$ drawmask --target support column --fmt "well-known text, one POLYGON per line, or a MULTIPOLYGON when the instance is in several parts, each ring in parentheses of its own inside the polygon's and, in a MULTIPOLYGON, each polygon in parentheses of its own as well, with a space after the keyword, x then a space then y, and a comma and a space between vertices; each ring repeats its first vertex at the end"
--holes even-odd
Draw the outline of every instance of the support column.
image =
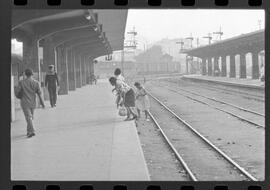
POLYGON ((49 65, 53 65, 56 66, 55 61, 55 53, 53 44, 51 40, 50 39, 46 39, 44 43, 43 50, 43 71, 48 71, 48 67, 49 65))
POLYGON ((260 75, 259 66, 258 58, 259 58, 258 52, 259 54, 259 50, 255 50, 251 52, 252 54, 252 79, 259 79, 260 75))
POLYGON ((186 74, 189 74, 189 66, 188 63, 189 65, 188 61, 189 63, 188 55, 186 55, 186 74))
POLYGON ((90 64, 90 75, 94 75, 94 61, 91 61, 90 64))
POLYGON ((78 54, 75 53, 74 57, 75 59, 74 58, 75 62, 76 74, 76 88, 81 88, 82 84, 81 86, 81 71, 80 56, 79 58, 78 54))
POLYGON ((245 55, 247 54, 243 53, 240 53, 240 78, 246 78, 246 56, 245 55))
POLYGON ((212 58, 208 58, 208 76, 212 76, 212 58))
POLYGON ((84 86, 84 66, 83 57, 81 54, 79 57, 80 63, 80 67, 81 81, 81 86, 84 86))
POLYGON ((235 55, 233 54, 231 55, 230 56, 230 76, 231 78, 235 78, 236 76, 235 61, 235 55))
POLYGON ((83 79, 83 74, 82 76, 83 73, 82 62, 80 54, 78 57, 79 63, 79 68, 80 82, 80 87, 84 86, 83 85, 83 81, 82 83, 83 79))
POLYGON ((206 75, 206 58, 202 58, 202 75, 206 75))
MULTIPOLYGON (((93 60, 90 60, 89 63, 89 79, 91 79, 91 78, 94 73, 94 65, 93 67, 94 63, 93 60)), ((89 82, 92 86, 92 80, 91 80, 89 82)))
POLYGON ((27 68, 31 68, 34 72, 38 73, 39 72, 38 55, 38 41, 36 39, 33 39, 29 40, 24 40, 23 43, 23 58, 24 66, 23 71, 27 68))
MULTIPOLYGON (((42 70, 39 60, 39 42, 37 39, 33 38, 32 39, 24 40, 23 43, 23 59, 24 65, 22 69, 25 70, 26 68, 30 68, 33 70, 34 74, 34 78, 40 82, 45 81, 42 78, 41 72, 42 70)), ((42 95, 41 95, 45 101, 49 99, 48 95, 45 90, 43 83, 41 83, 42 91, 41 90, 42 95)), ((36 103, 38 107, 40 106, 40 102, 37 97, 36 99, 36 103)))
MULTIPOLYGON (((45 74, 48 70, 48 66, 51 65, 56 65, 55 63, 56 57, 54 49, 53 41, 49 38, 46 38, 46 39, 42 41, 43 51, 43 64, 41 68, 41 71, 44 73, 42 81, 46 82, 45 81, 45 74)), ((44 88, 44 100, 49 100, 49 95, 48 90, 44 88)))
POLYGON ((219 57, 214 57, 214 71, 213 76, 219 76, 219 70, 220 71, 218 63, 219 57), (218 73, 215 72, 217 72, 218 70, 218 73))
POLYGON ((86 78, 87 84, 90 84, 90 59, 88 58, 85 59, 86 63, 86 69, 87 67, 86 78))
POLYGON ((227 75, 227 70, 226 59, 226 55, 223 55, 221 58, 221 75, 222 77, 226 77, 227 75))
POLYGON ((81 59, 81 67, 82 71, 81 69, 82 73, 82 84, 83 86, 86 85, 86 67, 85 62, 85 58, 82 54, 81 59))
POLYGON ((72 50, 69 49, 67 52, 67 57, 68 69, 68 73, 69 71, 68 76, 69 90, 73 90, 72 91, 76 89, 76 81, 74 62, 74 56, 72 50))
POLYGON ((87 65, 87 61, 85 56, 83 57, 84 69, 84 83, 86 86, 87 82, 87 70, 88 72, 87 65))
POLYGON ((57 51, 57 64, 59 81, 60 87, 59 91, 59 95, 68 94, 68 67, 66 61, 66 51, 65 47, 61 46, 56 49, 57 51))

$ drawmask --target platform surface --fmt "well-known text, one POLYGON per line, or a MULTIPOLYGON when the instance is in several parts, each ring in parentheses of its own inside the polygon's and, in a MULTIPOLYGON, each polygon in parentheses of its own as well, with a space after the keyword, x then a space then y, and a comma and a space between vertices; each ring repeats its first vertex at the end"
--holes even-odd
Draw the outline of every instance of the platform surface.
POLYGON ((197 75, 193 74, 195 75, 185 75, 183 76, 184 78, 193 79, 208 81, 220 83, 237 86, 240 86, 253 88, 264 89, 265 82, 263 82, 258 79, 245 78, 245 79, 236 78, 224 77, 217 77, 211 76, 197 75))
POLYGON ((45 109, 35 109, 34 124, 36 131, 36 136, 30 138, 26 138, 26 124, 23 114, 20 110, 16 116, 16 121, 12 122, 11 127, 11 180, 28 180, 63 181, 67 180, 72 181, 97 181, 101 180, 126 181, 142 181, 149 180, 149 176, 147 168, 134 121, 123 121, 123 117, 118 116, 115 103, 115 98, 111 91, 112 87, 108 84, 108 80, 104 81, 99 80, 97 85, 88 85, 71 92, 67 95, 59 96, 56 108, 51 108, 48 101, 45 109))

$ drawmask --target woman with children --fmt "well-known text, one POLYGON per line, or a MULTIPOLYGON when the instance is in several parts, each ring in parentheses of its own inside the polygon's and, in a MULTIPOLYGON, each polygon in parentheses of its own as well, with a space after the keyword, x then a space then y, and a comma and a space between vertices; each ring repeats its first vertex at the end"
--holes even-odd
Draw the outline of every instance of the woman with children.
POLYGON ((141 112, 145 112, 145 117, 148 122, 149 120, 149 113, 150 105, 148 96, 145 90, 141 85, 139 82, 135 82, 134 86, 136 87, 136 94, 134 91, 131 86, 130 86, 126 83, 125 79, 121 74, 121 69, 117 68, 114 73, 115 77, 110 77, 109 81, 111 85, 115 87, 112 91, 112 92, 116 91, 116 99, 117 109, 120 105, 122 108, 125 107, 127 114, 126 113, 127 117, 125 120, 126 121, 132 120, 140 118, 140 114, 141 112))

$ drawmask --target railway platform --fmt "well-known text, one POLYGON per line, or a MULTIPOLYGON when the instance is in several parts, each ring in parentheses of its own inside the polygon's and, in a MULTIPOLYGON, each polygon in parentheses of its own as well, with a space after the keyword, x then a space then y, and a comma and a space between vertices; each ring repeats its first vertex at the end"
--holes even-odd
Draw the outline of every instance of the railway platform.
POLYGON ((255 80, 250 78, 242 79, 237 78, 221 77, 208 76, 198 75, 185 75, 184 74, 183 79, 186 79, 196 81, 200 81, 211 82, 215 83, 220 84, 237 87, 242 87, 247 88, 260 90, 264 90, 265 88, 265 82, 263 82, 258 79, 255 80))
POLYGON ((110 180, 117 181, 149 181, 149 175, 134 121, 123 121, 124 118, 118 116, 117 110, 114 102, 115 98, 111 92, 112 88, 109 84, 107 80, 99 80, 97 85, 85 86, 70 92, 68 95, 59 96, 56 108, 51 108, 47 100, 45 109, 35 109, 34 124, 36 131, 36 136, 30 138, 26 138, 26 124, 23 114, 20 110, 17 119, 11 125, 11 180, 54 181, 74 181, 106 181, 110 180))

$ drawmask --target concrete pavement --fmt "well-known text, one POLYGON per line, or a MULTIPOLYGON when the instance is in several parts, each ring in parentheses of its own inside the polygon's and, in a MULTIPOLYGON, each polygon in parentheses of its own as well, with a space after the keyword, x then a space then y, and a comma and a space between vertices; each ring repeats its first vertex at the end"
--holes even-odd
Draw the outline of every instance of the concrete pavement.
POLYGON ((207 81, 217 83, 234 86, 239 86, 263 90, 264 88, 265 82, 263 82, 258 79, 245 78, 245 79, 234 78, 226 77, 221 77, 207 76, 192 74, 194 75, 185 75, 182 77, 188 79, 192 80, 196 80, 207 81))
POLYGON ((100 80, 97 85, 86 86, 59 97, 56 108, 51 108, 48 101, 45 109, 36 109, 34 120, 34 124, 36 131, 36 135, 30 139, 26 138, 26 125, 22 111, 18 112, 16 121, 12 122, 11 127, 11 180, 54 180, 63 181, 67 180, 71 181, 76 180, 86 181, 103 180, 149 180, 148 170, 146 165, 134 121, 123 121, 124 118, 118 116, 115 104, 115 97, 111 92, 112 88, 107 81, 100 80))

